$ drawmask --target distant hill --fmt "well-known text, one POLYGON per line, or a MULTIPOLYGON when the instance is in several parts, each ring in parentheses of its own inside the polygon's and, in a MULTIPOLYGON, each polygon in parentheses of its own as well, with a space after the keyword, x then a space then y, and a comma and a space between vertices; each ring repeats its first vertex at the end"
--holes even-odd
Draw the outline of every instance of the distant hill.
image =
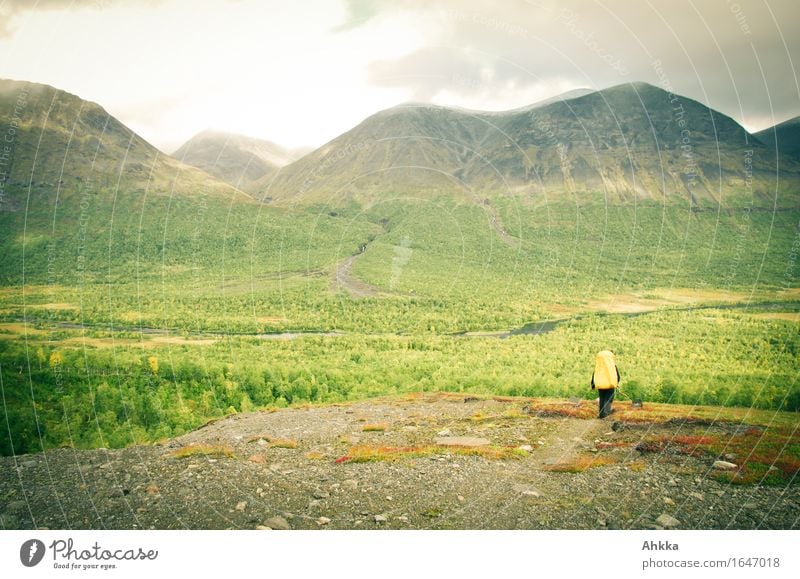
POLYGON ((755 133, 755 135, 761 142, 770 147, 775 148, 776 146, 780 154, 788 156, 796 160, 800 160, 800 116, 783 122, 767 129, 755 133))
POLYGON ((141 194, 146 190, 151 194, 226 194, 231 188, 195 168, 181 163, 162 153, 98 105, 61 90, 42 84, 0 79, 0 134, 13 136, 6 165, 8 187, 31 187, 31 191, 48 190, 68 195, 81 185, 141 194))
POLYGON ((308 149, 288 149, 271 142, 241 135, 210 130, 206 130, 194 136, 171 155, 184 163, 197 167, 218 178, 245 191, 249 191, 254 187, 254 183, 271 175, 278 169, 301 157, 308 149))
MULTIPOLYGON (((419 104, 403 105, 379 112, 352 129, 282 170, 266 189, 256 194, 269 200, 315 203, 340 198, 371 202, 376 194, 405 193, 433 195, 446 192, 475 198, 487 192, 524 194, 547 201, 586 194, 620 204, 642 200, 690 203, 696 206, 739 205, 749 200, 756 205, 773 206, 775 154, 732 119, 697 102, 644 83, 633 83, 501 113, 478 112, 419 104)), ((778 205, 797 206, 798 164, 783 165, 782 183, 792 183, 790 196, 781 190, 778 205)))

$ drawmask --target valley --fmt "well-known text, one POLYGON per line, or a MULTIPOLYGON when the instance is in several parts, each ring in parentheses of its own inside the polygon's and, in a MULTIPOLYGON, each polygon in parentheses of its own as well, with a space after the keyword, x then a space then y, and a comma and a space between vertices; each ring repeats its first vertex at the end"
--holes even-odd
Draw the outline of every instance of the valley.
POLYGON ((640 82, 573 94, 500 114, 411 103, 383 110, 314 151, 289 150, 262 140, 208 131, 192 138, 171 157, 158 150, 95 104, 45 85, 0 80, 0 132, 5 131, 21 90, 29 96, 19 120, 0 210, 0 374, 4 422, 0 442, 7 477, 0 477, 3 527, 62 526, 249 528, 277 525, 295 528, 476 528, 559 527, 653 528, 663 512, 636 501, 670 498, 669 479, 685 494, 701 482, 722 503, 719 518, 695 519, 707 498, 670 510, 682 525, 790 528, 796 523, 800 390, 797 367, 800 305, 800 161, 707 106, 640 82), (624 396, 644 400, 649 418, 621 401, 620 432, 595 419, 596 395, 589 387, 595 353, 606 347, 617 352, 624 396), (587 490, 603 481, 610 468, 632 498, 620 512, 599 512, 587 490), (44 508, 48 491, 45 466, 52 460, 85 495, 70 495, 61 514, 44 508), (489 450, 461 453, 432 441, 444 430, 492 440, 489 450), (216 511, 183 512, 177 505, 195 483, 213 498, 216 511), (37 484, 32 496, 19 497, 10 477, 21 468, 37 484), (244 477, 241 494, 212 491, 218 477, 244 477), (437 481, 419 505, 412 504, 413 481, 425 476, 437 481), (716 473, 708 466, 728 453, 742 459, 734 473, 716 473), (266 475, 274 489, 294 489, 282 507, 259 481, 266 475), (709 421, 677 433, 665 420, 698 418, 709 421), (745 440, 716 421, 753 427, 745 440), (459 486, 446 481, 454 463, 465 470, 459 486), (78 484, 87 469, 116 475, 78 484), (489 488, 500 472, 513 472, 504 488, 489 488), (556 477, 578 493, 567 500, 556 477), (25 515, 24 501, 32 500, 38 517, 25 515), (262 425, 269 438, 247 443, 262 425), (680 146, 689 130, 692 159, 680 146), (497 504, 517 507, 486 517, 497 504), (225 446, 207 454, 191 445, 225 446), (306 472, 317 478, 313 489, 304 487, 306 472), (641 422, 652 422, 652 433, 635 430, 641 422), (380 485, 381 476, 398 483, 391 490, 380 485), (736 510, 730 505, 741 500, 756 507, 736 510), (187 459, 168 454, 187 447, 187 459), (469 484, 485 490, 468 497, 469 484))

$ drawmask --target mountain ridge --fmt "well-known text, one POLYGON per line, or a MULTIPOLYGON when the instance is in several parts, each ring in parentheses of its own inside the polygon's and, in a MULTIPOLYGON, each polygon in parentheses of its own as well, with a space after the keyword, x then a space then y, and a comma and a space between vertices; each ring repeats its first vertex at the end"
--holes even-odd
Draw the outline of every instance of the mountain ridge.
MULTIPOLYGON (((502 191, 536 197, 559 196, 602 192, 608 201, 623 202, 676 200, 694 205, 725 205, 735 197, 738 204, 751 199, 757 205, 773 202, 775 153, 731 118, 696 101, 645 83, 629 83, 581 95, 505 112, 466 111, 437 105, 403 104, 373 114, 350 130, 281 170, 257 195, 269 201, 300 203, 339 202, 350 198, 369 203, 380 192, 435 194, 448 191, 478 198, 486 191, 502 191)), ((782 179, 796 183, 800 175, 798 163, 783 164, 782 179)), ((797 202, 796 187, 787 194, 780 202, 793 207, 797 202)))

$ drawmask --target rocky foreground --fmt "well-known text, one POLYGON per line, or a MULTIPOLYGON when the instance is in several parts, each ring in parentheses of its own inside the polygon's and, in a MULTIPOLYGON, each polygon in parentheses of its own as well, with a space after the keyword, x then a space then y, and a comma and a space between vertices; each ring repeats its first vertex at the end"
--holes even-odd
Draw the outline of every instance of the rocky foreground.
MULTIPOLYGON (((481 399, 456 395, 419 395, 335 405, 233 415, 159 445, 85 451, 66 449, 0 459, 0 527, 7 529, 49 528, 150 529, 586 529, 794 529, 800 527, 800 487, 796 482, 769 486, 725 483, 714 474, 736 465, 737 458, 670 452, 668 446, 656 452, 631 438, 652 436, 655 428, 677 437, 676 425, 631 429, 615 415, 603 420, 540 411, 519 399, 481 399)), ((593 415, 595 403, 574 401, 575 414, 593 415)))

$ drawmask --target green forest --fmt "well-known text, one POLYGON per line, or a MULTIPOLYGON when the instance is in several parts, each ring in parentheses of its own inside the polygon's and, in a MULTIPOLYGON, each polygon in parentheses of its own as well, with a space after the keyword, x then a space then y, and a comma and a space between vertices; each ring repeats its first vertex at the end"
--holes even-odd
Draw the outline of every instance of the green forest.
POLYGON ((712 309, 653 313, 635 316, 595 314, 563 322, 551 331, 540 335, 486 336, 434 336, 362 335, 302 336, 291 339, 265 339, 254 336, 209 336, 201 342, 178 338, 160 343, 157 336, 65 330, 52 332, 31 328, 27 335, 0 334, 0 354, 7 423, 0 440, 3 454, 33 452, 55 446, 112 447, 151 442, 185 433, 209 420, 232 413, 310 403, 330 403, 407 392, 447 391, 534 397, 548 396, 594 398, 589 384, 596 349, 613 345, 623 378, 622 395, 649 401, 693 405, 717 405, 800 411, 800 386, 797 382, 797 354, 800 342, 797 322, 764 317, 748 311, 712 309))
POLYGON ((518 396, 595 397, 589 388, 594 352, 610 347, 618 354, 625 396, 678 404, 734 406, 789 411, 800 410, 797 362, 800 297, 797 284, 798 212, 746 208, 711 211, 676 205, 547 204, 534 197, 498 195, 476 201, 447 196, 419 199, 388 195, 385 201, 363 206, 352 203, 293 208, 214 197, 116 196, 112 205, 100 193, 91 199, 77 190, 53 205, 46 195, 33 192, 27 202, 36 212, 0 212, 0 370, 6 427, 0 430, 0 453, 31 453, 55 446, 118 447, 170 438, 226 414, 310 403, 330 403, 408 392, 449 391, 518 396))

